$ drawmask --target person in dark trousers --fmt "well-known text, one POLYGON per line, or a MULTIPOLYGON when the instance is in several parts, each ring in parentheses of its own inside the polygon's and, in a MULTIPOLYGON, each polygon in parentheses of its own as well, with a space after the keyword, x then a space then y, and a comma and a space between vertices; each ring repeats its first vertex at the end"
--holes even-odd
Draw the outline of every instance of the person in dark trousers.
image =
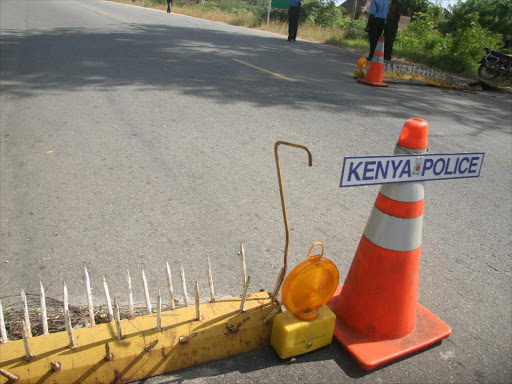
POLYGON ((288 37, 288 41, 295 41, 297 33, 300 16, 301 4, 301 0, 288 0, 289 6, 288 12, 289 32, 288 37))
POLYGON ((389 10, 389 0, 373 0, 370 9, 370 13, 368 19, 367 25, 365 31, 369 33, 370 51, 369 55, 367 58, 368 62, 372 60, 377 44, 378 40, 382 34, 384 29, 385 23, 389 10))
POLYGON ((386 19, 384 30, 384 36, 385 40, 384 49, 384 60, 391 61, 392 55, 393 47, 397 32, 398 28, 399 21, 402 13, 402 0, 392 0, 389 9, 389 13, 386 19))
POLYGON ((167 9, 167 13, 171 13, 172 1, 173 0, 167 0, 167 5, 168 5, 167 9))

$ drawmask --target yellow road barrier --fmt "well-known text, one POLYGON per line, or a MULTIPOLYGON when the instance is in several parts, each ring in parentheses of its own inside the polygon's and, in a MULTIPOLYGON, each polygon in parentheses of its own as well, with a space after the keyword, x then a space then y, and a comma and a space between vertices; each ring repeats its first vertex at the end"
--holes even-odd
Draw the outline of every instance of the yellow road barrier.
POLYGON ((241 312, 242 297, 237 297, 200 305, 200 320, 196 320, 197 313, 195 306, 179 308, 161 313, 160 330, 157 329, 157 314, 148 315, 119 321, 117 330, 116 321, 72 330, 75 346, 70 348, 70 338, 67 332, 62 332, 34 337, 27 339, 32 356, 27 359, 23 339, 0 344, 0 383, 120 383, 125 383, 173 371, 257 349, 269 344, 272 324, 268 320, 280 310, 280 306, 270 298, 270 294, 265 291, 247 295, 241 312))

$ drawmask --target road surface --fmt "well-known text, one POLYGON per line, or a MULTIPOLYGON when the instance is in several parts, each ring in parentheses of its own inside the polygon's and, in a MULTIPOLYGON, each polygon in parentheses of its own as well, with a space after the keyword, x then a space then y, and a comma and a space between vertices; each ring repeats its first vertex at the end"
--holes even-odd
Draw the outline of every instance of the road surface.
POLYGON ((272 289, 282 263, 285 238, 273 149, 274 142, 283 140, 305 145, 313 152, 313 167, 308 167, 306 153, 292 148, 282 148, 280 155, 291 235, 288 264, 292 267, 305 259, 311 243, 323 241, 327 257, 336 263, 344 280, 379 187, 338 188, 344 156, 391 155, 404 121, 416 116, 428 120, 430 153, 486 152, 481 178, 426 183, 426 190, 419 302, 451 326, 454 334, 439 345, 372 372, 363 372, 338 343, 298 358, 295 363, 281 362, 271 347, 148 380, 152 383, 176 382, 199 383, 301 382, 508 383, 512 382, 511 243, 512 213, 512 101, 509 94, 454 91, 396 81, 386 89, 363 86, 351 78, 360 53, 304 41, 289 43, 283 36, 172 14, 97 0, 1 0, 0 5, 1 48, 0 139, 0 299, 18 301, 20 289, 36 295, 41 280, 50 297, 61 298, 62 280, 67 282, 71 303, 86 305, 83 267, 88 266, 95 303, 103 303, 101 275, 109 280, 111 296, 126 301, 125 268, 131 269, 137 303, 144 303, 139 270, 144 268, 152 294, 166 289, 165 262, 169 261, 175 277, 182 262, 186 271, 189 293, 195 281, 199 281, 203 300, 207 300, 206 256, 212 260, 215 289, 219 296, 241 295, 241 277, 238 252, 240 242, 244 242, 252 290, 272 289))

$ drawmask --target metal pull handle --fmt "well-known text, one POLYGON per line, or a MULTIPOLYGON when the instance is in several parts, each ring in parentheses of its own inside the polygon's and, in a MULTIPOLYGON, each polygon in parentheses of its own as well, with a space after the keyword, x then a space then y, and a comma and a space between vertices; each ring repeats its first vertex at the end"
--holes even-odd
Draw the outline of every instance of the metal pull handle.
POLYGON ((310 151, 307 147, 300 145, 292 143, 281 141, 275 142, 274 150, 278 177, 281 200, 284 221, 286 236, 286 240, 284 252, 284 265, 276 283, 272 297, 274 300, 278 293, 285 276, 287 269, 287 259, 289 243, 289 231, 287 218, 285 201, 279 160, 278 149, 279 145, 285 145, 305 150, 308 155, 308 164, 311 168, 312 164, 312 156, 310 151))

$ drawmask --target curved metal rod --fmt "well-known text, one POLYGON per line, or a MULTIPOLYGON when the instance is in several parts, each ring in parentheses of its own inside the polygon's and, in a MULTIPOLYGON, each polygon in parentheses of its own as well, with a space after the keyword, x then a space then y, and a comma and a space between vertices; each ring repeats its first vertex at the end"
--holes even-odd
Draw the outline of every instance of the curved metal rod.
POLYGON ((284 265, 277 282, 272 296, 274 299, 277 295, 287 270, 287 261, 289 242, 289 230, 287 218, 286 209, 282 179, 279 160, 278 149, 279 145, 285 145, 305 150, 308 154, 308 164, 311 168, 312 164, 312 156, 310 151, 307 147, 300 145, 282 141, 275 142, 274 150, 276 162, 277 172, 279 184, 281 201, 284 221, 286 236, 286 240, 284 254, 284 265))

